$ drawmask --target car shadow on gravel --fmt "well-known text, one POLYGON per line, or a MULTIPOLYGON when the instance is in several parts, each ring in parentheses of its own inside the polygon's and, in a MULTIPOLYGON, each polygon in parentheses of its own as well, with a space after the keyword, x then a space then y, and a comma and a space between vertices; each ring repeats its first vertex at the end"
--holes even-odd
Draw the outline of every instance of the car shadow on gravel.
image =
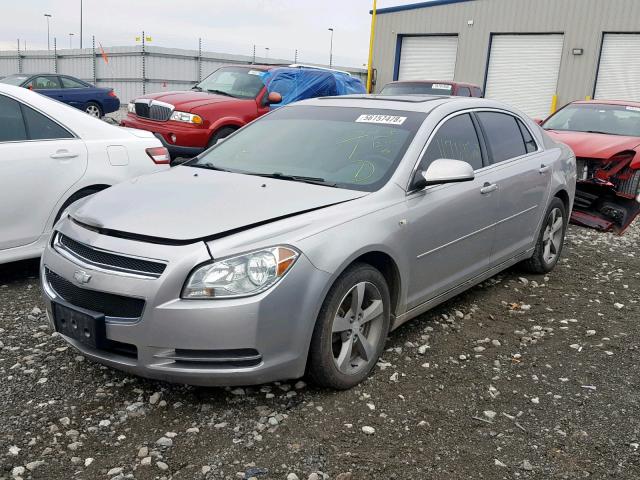
POLYGON ((0 285, 3 285, 21 280, 37 278, 38 276, 40 258, 37 259, 33 259, 18 261, 0 265, 0 285))

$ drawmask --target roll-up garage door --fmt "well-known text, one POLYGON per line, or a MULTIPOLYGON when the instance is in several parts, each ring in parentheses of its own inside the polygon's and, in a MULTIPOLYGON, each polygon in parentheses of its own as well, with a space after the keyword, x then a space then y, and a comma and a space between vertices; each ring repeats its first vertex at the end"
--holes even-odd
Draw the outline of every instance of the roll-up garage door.
POLYGON ((546 117, 550 112, 553 96, 556 92, 563 46, 563 34, 550 34, 530 35, 496 35, 492 37, 491 47, 485 92, 485 97, 501 101, 520 109, 531 117, 542 118, 546 117))
POLYGON ((595 92, 595 98, 599 99, 622 100, 640 101, 640 34, 604 34, 595 92))
POLYGON ((402 39, 398 72, 398 80, 453 80, 454 76, 457 52, 458 40, 457 36, 407 36, 402 39))

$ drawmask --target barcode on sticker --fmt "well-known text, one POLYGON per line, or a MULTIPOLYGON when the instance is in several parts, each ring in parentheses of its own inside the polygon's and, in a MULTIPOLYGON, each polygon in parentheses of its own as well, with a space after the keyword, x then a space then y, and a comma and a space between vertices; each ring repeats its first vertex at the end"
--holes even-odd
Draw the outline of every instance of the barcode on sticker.
POLYGON ((449 90, 453 89, 452 88, 452 86, 448 84, 433 84, 432 87, 432 89, 449 90))
POLYGON ((393 125, 402 125, 407 117, 403 116, 384 115, 368 114, 364 114, 359 116, 355 122, 366 123, 388 124, 393 125))

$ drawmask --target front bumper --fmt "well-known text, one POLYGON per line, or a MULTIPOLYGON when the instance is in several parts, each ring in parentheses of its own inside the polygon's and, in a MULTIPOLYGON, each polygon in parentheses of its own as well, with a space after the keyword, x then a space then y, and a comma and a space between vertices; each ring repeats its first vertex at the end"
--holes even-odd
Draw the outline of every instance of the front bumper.
POLYGON ((210 133, 207 128, 183 124, 173 121, 162 122, 145 119, 129 113, 121 122, 122 126, 150 131, 158 138, 169 151, 172 158, 181 157, 193 157, 205 150, 208 144, 210 133))
POLYGON ((58 228, 63 234, 81 243, 112 252, 167 261, 167 267, 159 278, 151 279, 124 275, 88 265, 80 261, 73 261, 49 244, 42 257, 41 276, 47 312, 52 319, 52 301, 66 302, 64 298, 54 290, 46 275, 47 270, 74 284, 76 288, 142 299, 145 303, 140 317, 132 319, 106 317, 106 337, 115 346, 107 350, 91 348, 71 338, 60 335, 69 343, 88 357, 109 366, 148 378, 203 386, 256 384, 299 377, 304 374, 308 349, 314 325, 329 277, 327 273, 317 270, 303 254, 283 279, 272 289, 252 297, 216 300, 181 300, 179 296, 184 282, 193 267, 211 259, 204 243, 181 246, 157 245, 104 236, 85 229, 65 220, 58 228), (80 287, 73 278, 78 269, 91 276, 89 283, 80 287))

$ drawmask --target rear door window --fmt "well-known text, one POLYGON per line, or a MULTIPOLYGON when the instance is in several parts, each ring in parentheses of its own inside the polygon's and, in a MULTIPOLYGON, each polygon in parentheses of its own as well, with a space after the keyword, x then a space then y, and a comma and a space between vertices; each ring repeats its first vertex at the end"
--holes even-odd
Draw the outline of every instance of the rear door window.
POLYGON ((527 151, 522 134, 514 116, 506 114, 494 112, 478 112, 477 117, 482 127, 491 155, 491 163, 497 163, 527 154, 527 151))
POLYGON ((23 141, 27 139, 27 134, 23 117, 20 107, 20 105, 17 101, 0 94, 0 142, 23 141))
POLYGON ((452 159, 464 161, 468 163, 476 170, 483 167, 481 150, 477 133, 474 125, 469 114, 461 114, 446 121, 437 131, 434 135, 420 163, 420 170, 425 171, 434 160, 441 159, 452 159))
POLYGON ((65 129, 50 119, 29 107, 22 105, 22 110, 27 129, 27 132, 31 140, 45 140, 54 139, 73 138, 73 135, 65 129))
POLYGON ((461 96, 470 97, 471 95, 470 89, 467 87, 459 87, 457 91, 457 96, 461 96))
POLYGON ((67 77, 60 77, 62 84, 63 88, 86 88, 86 85, 85 85, 74 79, 67 77))
POLYGON ((475 97, 481 97, 483 96, 482 91, 479 87, 472 87, 472 95, 475 97))
POLYGON ((527 127, 523 123, 521 120, 517 119, 517 122, 522 134, 524 141, 527 153, 535 152, 538 148, 536 143, 527 127))

